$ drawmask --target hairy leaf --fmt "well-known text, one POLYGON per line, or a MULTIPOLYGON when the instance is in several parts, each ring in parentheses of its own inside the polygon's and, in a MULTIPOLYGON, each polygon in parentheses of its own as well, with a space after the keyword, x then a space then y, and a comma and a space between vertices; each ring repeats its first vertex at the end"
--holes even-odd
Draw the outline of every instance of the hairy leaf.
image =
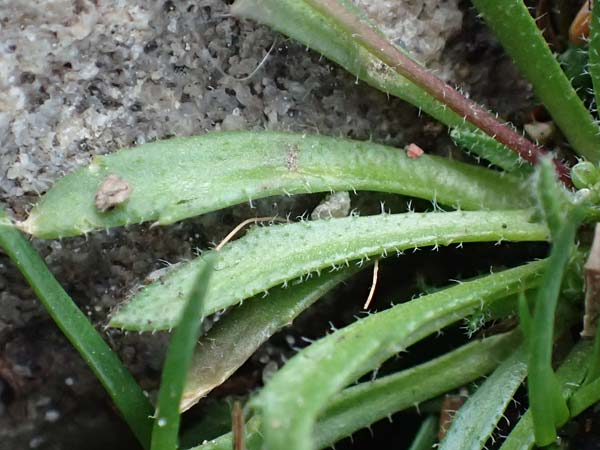
MULTIPOLYGON (((406 409, 477 379, 493 370, 519 343, 519 334, 513 332, 472 342, 444 355, 422 364, 376 380, 362 383, 344 390, 334 397, 320 416, 315 429, 315 448, 325 448, 363 428, 398 411, 406 409)), ((248 422, 246 428, 247 446, 248 450, 260 450, 263 442, 260 432, 261 422, 260 416, 256 416, 248 422)), ((231 432, 194 449, 198 450, 230 450, 232 446, 231 432)))
POLYGON ((516 391, 523 382, 527 374, 527 353, 524 348, 520 347, 496 369, 458 411, 454 416, 450 427, 444 439, 438 448, 442 450, 480 450, 484 448, 486 443, 494 431, 504 412, 516 391))
POLYGON ((376 368, 389 357, 442 328, 453 323, 486 304, 520 290, 531 283, 536 283, 545 262, 540 261, 473 280, 396 306, 382 312, 369 316, 314 343, 299 353, 274 375, 252 403, 263 418, 263 432, 266 449, 308 450, 315 447, 313 432, 316 420, 331 398, 345 386, 371 370, 376 368))
POLYGON ((181 405, 181 410, 187 410, 211 390, 222 383, 238 368, 267 340, 277 331, 290 323, 303 311, 333 288, 356 272, 358 268, 348 268, 340 271, 325 274, 296 286, 285 288, 276 288, 270 293, 268 301, 252 299, 226 314, 202 337, 197 346, 190 367, 181 405))
MULTIPOLYGON (((485 212, 415 213, 332 219, 255 228, 242 238, 225 246, 222 250, 206 299, 206 314, 213 313, 281 284, 289 282, 312 272, 340 267, 355 259, 361 261, 366 258, 426 246, 441 246, 465 242, 524 241, 540 241, 548 238, 545 226, 530 222, 528 211, 491 211, 485 212)), ((205 264, 203 258, 199 257, 193 261, 179 266, 161 280, 143 289, 128 303, 115 312, 110 321, 110 326, 136 330, 169 329, 177 324, 184 300, 188 295, 194 281, 205 264)))
POLYGON ((533 167, 520 158, 519 155, 498 141, 489 138, 486 134, 479 130, 473 130, 465 126, 454 127, 449 133, 455 144, 505 170, 523 175, 530 173, 533 167))
POLYGON ((530 197, 517 179, 482 168, 428 155, 412 160, 401 150, 371 143, 316 136, 281 133, 236 132, 232 133, 214 133, 197 137, 179 138, 156 142, 98 157, 88 167, 80 169, 60 180, 37 204, 26 221, 19 225, 23 230, 38 237, 51 238, 81 234, 96 230, 148 221, 167 224, 236 204, 275 195, 346 190, 365 190, 397 193, 435 201, 442 204, 468 209, 495 209, 524 207, 530 204, 530 197), (96 199, 99 192, 107 191, 106 180, 129 187, 127 197, 104 212, 98 209, 96 199))

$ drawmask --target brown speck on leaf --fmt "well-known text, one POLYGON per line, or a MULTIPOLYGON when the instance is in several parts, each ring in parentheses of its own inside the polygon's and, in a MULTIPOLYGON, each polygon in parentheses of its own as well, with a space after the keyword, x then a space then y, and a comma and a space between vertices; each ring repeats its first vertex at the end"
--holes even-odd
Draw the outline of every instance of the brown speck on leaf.
POLYGON ((406 148, 406 152, 407 156, 413 160, 415 160, 421 156, 425 153, 423 149, 417 145, 413 143, 412 143, 406 148))
POLYGON ((97 191, 95 197, 95 205, 98 210, 102 212, 105 212, 126 201, 129 197, 132 191, 131 187, 127 181, 114 174, 110 174, 104 179, 97 191))

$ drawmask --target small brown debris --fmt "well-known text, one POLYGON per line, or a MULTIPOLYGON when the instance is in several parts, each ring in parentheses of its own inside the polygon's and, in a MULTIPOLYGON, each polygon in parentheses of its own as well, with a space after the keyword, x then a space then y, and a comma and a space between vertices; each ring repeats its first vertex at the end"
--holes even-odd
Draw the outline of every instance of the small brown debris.
POLYGON ((97 191, 95 197, 95 205, 98 210, 102 212, 105 212, 126 201, 129 197, 132 191, 131 187, 127 181, 114 174, 110 174, 104 179, 97 191))
POLYGON ((423 149, 417 145, 413 143, 411 143, 411 144, 407 146, 406 151, 407 156, 413 160, 415 160, 421 156, 425 153, 423 149))
POLYGON ((588 38, 590 30, 591 14, 591 1, 586 0, 579 11, 571 25, 569 31, 569 39, 572 44, 583 46, 588 38))

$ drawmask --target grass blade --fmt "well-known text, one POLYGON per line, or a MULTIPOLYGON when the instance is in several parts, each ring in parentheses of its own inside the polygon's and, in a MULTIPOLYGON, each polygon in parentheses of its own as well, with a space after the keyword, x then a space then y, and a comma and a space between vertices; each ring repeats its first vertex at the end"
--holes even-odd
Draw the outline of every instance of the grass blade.
MULTIPOLYGON (((326 448, 331 446, 337 441, 365 427, 398 411, 409 408, 482 377, 494 369, 502 360, 508 356, 520 340, 519 333, 512 332, 472 342, 444 355, 422 364, 376 380, 359 384, 344 390, 334 397, 320 417, 315 429, 315 448, 326 448)), ((260 450, 263 443, 260 433, 261 421, 260 416, 256 416, 247 423, 247 449, 252 450, 260 450)), ((231 450, 231 432, 196 448, 194 450, 231 450)))
POLYGON ((128 370, 124 367, 119 359, 49 271, 43 260, 24 237, 10 222, 5 212, 0 208, 0 245, 22 273, 50 315, 71 343, 84 359, 106 390, 139 441, 147 449, 149 445, 152 408, 147 398, 128 370))
MULTIPOLYGON (((556 376, 561 387, 561 394, 564 399, 569 399, 577 389, 584 379, 585 373, 582 369, 585 367, 591 352, 591 346, 589 342, 584 341, 580 341, 571 351, 566 358, 557 371, 556 376)), ((502 445, 500 450, 528 450, 534 447, 535 442, 534 429, 531 409, 529 409, 521 418, 506 440, 502 445)))
POLYGON ((60 180, 37 204, 26 221, 20 224, 23 230, 38 237, 53 238, 80 234, 102 229, 147 221, 168 224, 193 216, 251 200, 275 195, 347 190, 366 190, 396 193, 430 200, 464 209, 495 209, 524 207, 531 204, 531 198, 518 179, 482 168, 428 155, 412 160, 401 150, 371 143, 316 136, 270 132, 260 133, 238 132, 234 133, 214 133, 203 136, 165 140, 95 158, 90 166, 80 169, 60 180), (98 211, 94 199, 99 188, 109 175, 116 175, 130 186, 130 195, 124 202, 105 212, 98 211))
MULTIPOLYGON (((398 252, 419 247, 457 244, 462 242, 527 241, 541 241, 547 238, 546 226, 529 222, 529 213, 525 211, 413 213, 391 215, 387 214, 365 217, 351 217, 254 228, 244 237, 225 246, 220 252, 220 260, 207 294, 205 307, 208 314, 221 310, 250 297, 313 272, 340 267, 354 260, 362 261, 371 256, 386 256, 387 252, 398 252)), ((136 330, 167 329, 176 325, 182 309, 182 298, 186 298, 197 276, 204 266, 203 258, 181 265, 165 276, 161 282, 149 285, 116 312, 110 321, 110 326, 136 330)))
POLYGON ((527 343, 529 352, 529 372, 528 387, 529 397, 535 430, 536 442, 539 446, 552 444, 556 438, 556 426, 561 426, 568 420, 569 416, 567 405, 560 394, 560 387, 552 368, 552 350, 554 339, 555 314, 563 278, 567 266, 572 254, 573 243, 577 229, 582 219, 582 210, 578 208, 572 208, 562 226, 556 234, 546 270, 536 296, 535 311, 529 326, 530 330, 527 343))
POLYGON ((204 300, 215 263, 216 255, 211 253, 205 257, 205 267, 197 279, 187 302, 180 322, 172 336, 165 360, 162 374, 152 435, 151 450, 176 450, 178 446, 178 438, 180 418, 179 407, 189 366, 201 331, 201 323, 204 316, 203 312, 204 300))
POLYGON ((600 162, 600 136, 598 126, 577 94, 549 48, 523 0, 473 0, 474 5, 497 36, 503 47, 512 58, 526 79, 533 85, 534 91, 572 146, 579 154, 596 163, 600 162))
POLYGON ((544 261, 530 264, 473 280, 396 306, 388 310, 369 316, 314 343, 299 353, 274 375, 252 403, 263 418, 263 432, 266 449, 308 450, 315 446, 313 431, 316 420, 331 398, 345 386, 379 365, 390 357, 423 338, 464 317, 484 305, 517 292, 536 280, 544 261))
POLYGON ((521 347, 509 357, 489 376, 477 390, 457 412, 445 437, 438 448, 442 450, 481 450, 492 435, 497 424, 502 417, 506 408, 513 397, 516 391, 523 382, 527 374, 527 352, 521 347))
POLYGON ((331 273, 324 274, 317 278, 289 288, 276 288, 271 292, 268 300, 251 299, 225 315, 200 340, 193 355, 181 403, 181 410, 187 410, 215 387, 220 385, 252 355, 258 347, 268 340, 274 333, 293 321, 298 315, 333 288, 356 272, 359 268, 351 268, 331 273))

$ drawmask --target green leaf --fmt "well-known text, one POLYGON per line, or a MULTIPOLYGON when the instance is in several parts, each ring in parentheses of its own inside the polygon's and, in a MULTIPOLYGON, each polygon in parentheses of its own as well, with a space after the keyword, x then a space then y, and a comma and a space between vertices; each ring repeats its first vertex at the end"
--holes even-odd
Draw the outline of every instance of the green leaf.
POLYGON ((178 446, 178 438, 180 418, 179 407, 184 387, 186 377, 201 330, 201 324, 204 316, 203 311, 204 300, 212 273, 215 265, 216 255, 212 254, 205 256, 205 267, 195 282, 194 287, 185 306, 182 318, 171 339, 164 363, 154 420, 151 445, 151 450, 176 450, 178 446))
POLYGON ((536 281, 544 262, 535 262, 527 265, 470 281, 402 304, 360 320, 319 340, 300 352, 272 377, 265 387, 251 403, 262 416, 265 449, 309 450, 315 447, 313 432, 316 420, 331 398, 345 386, 379 365, 398 352, 466 316, 482 306, 511 294, 536 281))
POLYGON ((489 138, 486 134, 479 130, 474 130, 466 126, 459 126, 454 128, 450 131, 450 135, 455 144, 503 169, 510 172, 514 172, 520 175, 524 175, 530 173, 533 168, 517 154, 507 147, 498 141, 489 138))
MULTIPOLYGON (((397 73, 364 47, 356 43, 355 36, 338 25, 335 19, 322 14, 302 0, 236 0, 231 10, 233 14, 239 17, 255 20, 289 36, 338 64, 351 73, 368 84, 384 92, 402 99, 410 103, 451 128, 456 127, 476 131, 477 127, 465 122, 464 118, 430 95, 423 89, 397 73)), ((343 0, 340 3, 354 14, 364 18, 359 9, 350 2, 343 0)), ((480 140, 487 144, 480 149, 495 148, 495 141, 492 137, 482 134, 480 140)), ((512 158, 503 151, 501 157, 518 163, 519 159, 516 155, 512 158)), ((484 153, 479 153, 480 146, 475 146, 470 150, 484 157, 484 153)), ((493 163, 497 164, 498 160, 494 157, 493 163)), ((405 50, 399 47, 403 53, 408 54, 405 50)), ((486 153, 487 158, 493 155, 486 153)), ((371 28, 377 28, 371 24, 371 28)))
POLYGON ((510 55, 524 76, 533 86, 535 93, 547 109, 556 124, 567 138, 572 146, 579 154, 596 163, 600 162, 600 131, 593 118, 573 88, 547 44, 523 0, 473 0, 474 5, 497 36, 506 52, 510 55))
POLYGON ((588 408, 600 401, 600 378, 597 378, 581 387, 570 399, 569 408, 571 417, 575 417, 583 412, 588 408))
POLYGON ((542 282, 536 296, 535 311, 530 326, 530 330, 528 338, 529 364, 528 392, 535 430, 536 442, 540 446, 552 444, 556 438, 556 427, 564 424, 569 418, 567 406, 560 393, 560 387, 552 368, 552 351, 554 339, 555 314, 563 278, 572 253, 573 244, 577 229, 583 217, 583 211, 579 208, 571 208, 565 220, 556 234, 547 267, 544 273, 542 282))
POLYGON ((438 447, 441 450, 481 450, 492 435, 506 408, 513 397, 516 391, 523 382, 527 374, 527 352, 521 346, 497 368, 457 412, 445 437, 438 447))
POLYGON ((80 169, 60 180, 37 204, 26 221, 20 224, 23 230, 38 237, 51 238, 81 234, 96 230, 148 221, 166 224, 236 204, 275 195, 347 190, 366 190, 396 193, 430 200, 464 209, 495 209, 524 207, 532 204, 525 188, 515 178, 477 167, 433 156, 424 155, 415 160, 409 158, 405 151, 372 143, 298 134, 237 132, 233 133, 214 133, 197 137, 179 138, 156 142, 98 157, 88 167, 80 169), (95 195, 109 175, 116 175, 130 187, 129 197, 111 210, 102 213, 95 205, 95 195))
MULTIPOLYGON (((589 358, 591 350, 591 346, 589 342, 585 341, 580 341, 570 352, 557 371, 556 376, 561 387, 561 394, 564 399, 569 399, 577 389, 583 380, 585 375, 585 365, 589 358)), ((531 410, 530 408, 521 418, 506 440, 502 445, 501 450, 528 450, 533 448, 535 442, 534 429, 531 410)))
POLYGON ((79 309, 50 272, 42 259, 26 239, 11 223, 3 209, 0 208, 0 247, 4 250, 21 272, 52 318, 71 343, 80 354, 105 388, 138 440, 147 449, 149 445, 151 426, 149 417, 152 413, 152 408, 147 397, 132 376, 122 364, 118 357, 105 342, 88 319, 79 309))
POLYGON ((290 323, 302 312, 333 288, 356 272, 358 268, 349 268, 339 271, 325 274, 296 286, 285 288, 275 288, 270 294, 268 300, 251 299, 225 315, 200 340, 196 348, 189 371, 180 409, 185 411, 214 388, 222 383, 249 358, 265 342, 277 331, 290 323))
MULTIPOLYGON (((371 256, 384 256, 389 252, 396 252, 426 246, 443 246, 465 242, 524 241, 541 241, 547 239, 547 231, 544 225, 530 223, 528 211, 460 212, 443 213, 411 213, 391 215, 387 214, 365 217, 350 217, 254 228, 242 238, 225 246, 220 252, 221 256, 207 294, 205 307, 208 314, 224 309, 245 299, 309 274, 344 266, 354 260, 362 261, 371 256)), ((167 329, 176 325, 185 299, 204 264, 202 257, 176 268, 159 282, 149 285, 116 312, 109 322, 110 326, 136 330, 167 329)))
MULTIPOLYGON (((362 383, 344 390, 333 398, 326 409, 320 416, 315 429, 315 448, 328 448, 339 440, 365 427, 398 411, 409 408, 473 381, 489 373, 518 345, 520 338, 519 333, 512 332, 472 342, 444 355, 417 366, 368 382, 362 383)), ((263 441, 260 433, 261 419, 258 415, 246 424, 247 449, 258 450, 262 448, 263 441)), ((198 450, 228 450, 232 449, 231 432, 194 449, 198 450)))

